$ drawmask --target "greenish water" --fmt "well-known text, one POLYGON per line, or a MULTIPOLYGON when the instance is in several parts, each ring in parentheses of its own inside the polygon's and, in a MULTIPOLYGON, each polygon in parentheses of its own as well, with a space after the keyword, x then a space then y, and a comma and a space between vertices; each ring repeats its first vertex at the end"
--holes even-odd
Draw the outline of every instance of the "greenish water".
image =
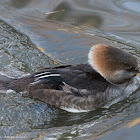
MULTIPOLYGON (((89 49, 93 44, 100 43, 111 45, 121 48, 132 54, 140 61, 140 44, 139 40, 140 30, 139 24, 140 20, 140 12, 137 7, 140 3, 138 0, 133 1, 125 0, 110 0, 106 1, 98 0, 70 0, 72 1, 56 0, 6 0, 0 2, 0 71, 5 74, 14 77, 19 77, 38 70, 45 67, 51 67, 62 64, 70 64, 87 63, 87 56, 89 49)), ((98 139, 103 140, 118 139, 122 140, 137 139, 140 137, 138 130, 140 127, 139 123, 140 111, 140 90, 137 90, 128 98, 112 106, 108 109, 99 109, 91 112, 74 114, 63 111, 38 101, 31 99, 20 93, 16 93, 12 91, 0 93, 0 138, 10 138, 11 135, 16 139, 47 139, 51 138, 63 140, 68 139, 75 139, 79 140, 84 139, 98 139), (129 127, 134 125, 134 127, 129 127)))

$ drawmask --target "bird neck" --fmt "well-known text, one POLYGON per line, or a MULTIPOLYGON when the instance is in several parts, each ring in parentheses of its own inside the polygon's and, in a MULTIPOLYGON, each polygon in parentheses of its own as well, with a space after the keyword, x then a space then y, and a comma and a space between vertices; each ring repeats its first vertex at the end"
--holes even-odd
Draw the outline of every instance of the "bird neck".
POLYGON ((111 105, 123 100, 130 96, 131 94, 139 88, 140 78, 140 77, 136 76, 134 77, 130 80, 118 86, 112 85, 114 86, 110 86, 106 89, 104 97, 106 94, 106 99, 108 103, 103 107, 105 108, 109 108, 111 105))

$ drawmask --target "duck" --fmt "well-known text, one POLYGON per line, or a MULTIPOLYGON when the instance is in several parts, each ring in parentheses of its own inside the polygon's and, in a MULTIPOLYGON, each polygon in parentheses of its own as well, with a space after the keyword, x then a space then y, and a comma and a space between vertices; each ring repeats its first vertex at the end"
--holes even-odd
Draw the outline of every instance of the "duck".
POLYGON ((112 46, 100 44, 96 44, 91 47, 88 54, 88 63, 84 64, 70 65, 64 65, 51 68, 46 68, 38 72, 19 78, 14 79, 1 75, 0 76, 0 88, 11 89, 17 92, 22 92, 26 91, 31 98, 38 100, 66 111, 75 113, 80 112, 86 112, 94 110, 100 108, 104 106, 109 102, 124 94, 125 89, 129 87, 132 80, 140 71, 138 61, 133 55, 118 48, 112 46))

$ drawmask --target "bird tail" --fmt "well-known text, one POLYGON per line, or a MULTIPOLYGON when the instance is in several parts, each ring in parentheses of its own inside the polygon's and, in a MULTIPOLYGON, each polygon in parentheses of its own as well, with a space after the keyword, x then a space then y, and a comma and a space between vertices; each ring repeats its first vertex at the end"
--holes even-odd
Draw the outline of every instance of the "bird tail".
POLYGON ((18 78, 14 78, 1 74, 0 72, 0 90, 9 90, 9 89, 13 90, 17 92, 28 91, 30 91, 30 89, 32 90, 29 85, 31 84, 29 83, 32 83, 34 79, 35 78, 31 76, 27 76, 20 78, 16 79, 18 78))
POLYGON ((7 76, 0 74, 0 90, 6 90, 10 89, 10 84, 13 80, 14 79, 10 78, 7 76))

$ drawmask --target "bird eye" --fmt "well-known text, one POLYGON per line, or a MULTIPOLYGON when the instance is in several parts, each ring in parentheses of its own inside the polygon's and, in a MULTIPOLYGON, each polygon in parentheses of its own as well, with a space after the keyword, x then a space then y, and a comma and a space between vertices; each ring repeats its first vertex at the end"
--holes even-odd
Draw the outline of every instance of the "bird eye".
POLYGON ((131 67, 132 68, 125 69, 129 72, 131 72, 138 71, 136 69, 131 67))

